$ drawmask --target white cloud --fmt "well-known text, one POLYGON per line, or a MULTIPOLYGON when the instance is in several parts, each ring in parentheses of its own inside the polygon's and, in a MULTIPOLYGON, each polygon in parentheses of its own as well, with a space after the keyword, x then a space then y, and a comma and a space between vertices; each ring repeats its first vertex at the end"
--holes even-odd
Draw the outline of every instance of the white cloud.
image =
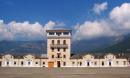
MULTIPOLYGON (((73 39, 77 40, 88 39, 96 38, 101 37, 119 37, 126 34, 130 33, 130 3, 125 3, 120 6, 118 6, 112 9, 107 19, 100 19, 93 21, 85 21, 84 23, 74 26, 74 30, 73 39)), ((13 21, 7 24, 4 23, 3 20, 0 20, 0 40, 39 40, 45 39, 45 30, 50 29, 61 28, 65 25, 63 23, 59 23, 52 21, 50 21, 44 25, 41 25, 41 24, 37 22, 32 24, 27 21, 23 22, 17 22, 13 21)), ((106 1, 105 3, 102 3, 102 6, 107 5, 106 1)), ((96 4, 95 5, 96 7, 96 4)))
POLYGON ((56 29, 61 28, 64 26, 64 23, 58 23, 51 21, 50 21, 46 24, 45 25, 43 28, 45 30, 43 31, 45 36, 46 33, 46 30, 56 29))
POLYGON ((99 37, 108 36, 112 36, 116 33, 112 31, 111 27, 109 27, 109 24, 105 21, 101 21, 103 20, 99 21, 87 21, 84 23, 80 25, 76 26, 75 32, 76 30, 74 37, 74 39, 78 40, 77 39, 79 40, 84 39, 90 39, 99 37))
POLYGON ((45 33, 46 35, 45 30, 48 29, 54 29, 58 27, 61 27, 62 25, 62 23, 58 23, 51 21, 50 21, 44 25, 39 24, 41 23, 36 22, 32 24, 27 21, 23 22, 17 22, 13 21, 7 24, 4 23, 3 20, 0 20, 0 40, 40 40, 45 39, 45 33))
POLYGON ((12 40, 13 38, 13 36, 9 30, 8 32, 8 28, 6 24, 4 24, 3 20, 0 20, 0 40, 12 40))
POLYGON ((8 27, 10 32, 14 35, 14 39, 18 38, 23 39, 32 40, 37 38, 38 39, 43 37, 41 37, 42 35, 43 28, 42 25, 41 25, 38 23, 37 22, 33 24, 31 24, 27 21, 22 23, 18 23, 14 21, 12 22, 11 22, 7 25, 10 27, 8 27))
POLYGON ((103 11, 107 9, 108 2, 107 4, 107 2, 104 2, 100 4, 94 4, 93 11, 97 14, 99 14, 103 11))
POLYGON ((129 11, 130 7, 130 3, 125 3, 120 6, 113 8, 109 15, 108 19, 101 19, 100 21, 94 20, 96 21, 86 21, 82 24, 78 25, 75 26, 75 31, 74 38, 79 40, 84 39, 90 39, 100 37, 122 37, 120 36, 125 35, 129 33, 130 33, 130 9, 129 11))
POLYGON ((130 3, 125 3, 120 6, 115 7, 110 13, 110 17, 117 25, 118 23, 118 28, 123 29, 125 29, 126 32, 127 29, 130 30, 130 3))

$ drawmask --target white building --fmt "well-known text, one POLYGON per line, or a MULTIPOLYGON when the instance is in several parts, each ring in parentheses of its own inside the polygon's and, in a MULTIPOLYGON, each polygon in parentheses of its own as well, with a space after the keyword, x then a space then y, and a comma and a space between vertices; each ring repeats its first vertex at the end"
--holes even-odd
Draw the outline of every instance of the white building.
POLYGON ((130 53, 115 53, 117 54, 107 53, 103 54, 97 53, 90 53, 75 55, 71 55, 71 37, 72 35, 71 30, 47 30, 47 54, 35 55, 30 54, 22 55, 13 55, 9 54, 1 55, 0 60, 0 66, 3 67, 129 67, 130 65, 130 53))

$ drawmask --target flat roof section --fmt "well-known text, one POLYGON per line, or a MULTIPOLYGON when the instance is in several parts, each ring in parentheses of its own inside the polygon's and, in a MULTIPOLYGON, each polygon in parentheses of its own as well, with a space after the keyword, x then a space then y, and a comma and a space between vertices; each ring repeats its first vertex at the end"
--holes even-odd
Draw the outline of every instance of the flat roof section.
POLYGON ((64 29, 58 29, 54 30, 46 30, 46 32, 72 32, 72 30, 64 29))

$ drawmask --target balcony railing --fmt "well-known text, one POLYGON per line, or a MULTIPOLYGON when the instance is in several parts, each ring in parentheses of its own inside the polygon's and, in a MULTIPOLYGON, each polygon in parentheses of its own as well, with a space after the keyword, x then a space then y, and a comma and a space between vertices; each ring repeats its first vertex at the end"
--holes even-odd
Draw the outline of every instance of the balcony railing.
POLYGON ((68 48, 68 45, 66 44, 50 44, 50 47, 53 48, 68 48))

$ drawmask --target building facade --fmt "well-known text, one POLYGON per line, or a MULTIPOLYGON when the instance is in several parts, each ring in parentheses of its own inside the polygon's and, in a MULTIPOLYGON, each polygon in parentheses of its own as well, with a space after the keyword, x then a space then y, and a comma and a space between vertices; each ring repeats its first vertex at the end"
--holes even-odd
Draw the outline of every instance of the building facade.
POLYGON ((48 30, 46 31, 47 35, 47 54, 35 55, 31 54, 21 55, 17 55, 7 54, 1 55, 0 60, 0 67, 130 67, 130 54, 128 53, 114 53, 116 54, 108 53, 90 53, 74 55, 71 55, 71 38, 72 34, 71 30, 48 30))

